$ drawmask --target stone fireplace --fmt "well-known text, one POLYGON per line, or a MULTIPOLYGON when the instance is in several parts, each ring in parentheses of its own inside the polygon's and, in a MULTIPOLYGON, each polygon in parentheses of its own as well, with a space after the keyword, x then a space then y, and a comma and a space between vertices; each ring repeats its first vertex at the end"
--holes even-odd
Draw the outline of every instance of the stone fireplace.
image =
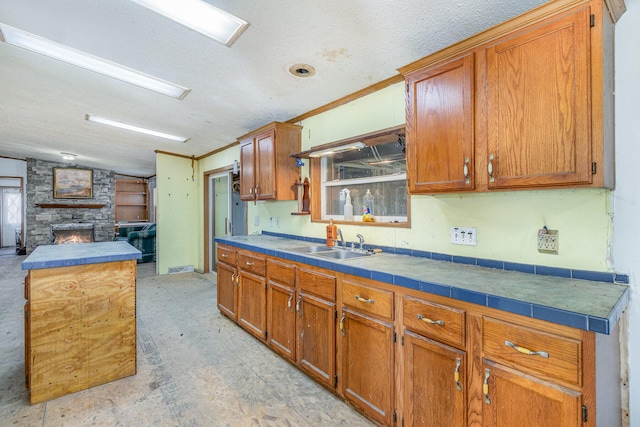
POLYGON ((31 253, 37 246, 53 244, 54 233, 53 226, 68 225, 73 228, 78 225, 94 227, 91 233, 95 242, 113 241, 115 233, 114 189, 114 171, 93 168, 93 197, 86 199, 66 199, 53 197, 53 167, 85 167, 78 165, 46 161, 38 159, 28 158, 27 163, 26 198, 26 221, 25 244, 27 254, 31 253))
POLYGON ((65 224, 51 224, 51 244, 57 245, 60 244, 83 243, 90 243, 95 241, 94 236, 94 225, 85 223, 69 223, 65 224))

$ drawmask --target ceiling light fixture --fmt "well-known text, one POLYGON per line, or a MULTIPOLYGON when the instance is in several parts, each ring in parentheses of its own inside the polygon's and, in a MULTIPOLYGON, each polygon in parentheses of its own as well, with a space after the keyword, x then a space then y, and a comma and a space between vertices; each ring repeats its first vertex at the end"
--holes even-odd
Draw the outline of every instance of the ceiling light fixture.
POLYGON ((309 157, 313 158, 326 156, 342 152, 347 151, 364 148, 367 145, 362 142, 356 142, 351 144, 341 146, 333 147, 322 150, 309 153, 309 157))
POLYGON ((180 86, 140 72, 113 62, 83 52, 7 25, 0 23, 0 41, 73 65, 147 89, 182 100, 191 90, 180 86))
POLYGON ((76 154, 61 152, 61 157, 62 155, 63 160, 68 161, 74 161, 77 156, 76 154))
POLYGON ((182 137, 140 127, 115 121, 101 117, 87 114, 85 116, 85 120, 96 123, 102 124, 149 135, 167 139, 174 141, 183 143, 187 141, 189 138, 182 137))
POLYGON ((210 4, 200 0, 183 0, 179 1, 171 0, 132 0, 135 2, 191 29, 215 40, 229 47, 249 25, 247 22, 224 11, 215 7, 210 4))

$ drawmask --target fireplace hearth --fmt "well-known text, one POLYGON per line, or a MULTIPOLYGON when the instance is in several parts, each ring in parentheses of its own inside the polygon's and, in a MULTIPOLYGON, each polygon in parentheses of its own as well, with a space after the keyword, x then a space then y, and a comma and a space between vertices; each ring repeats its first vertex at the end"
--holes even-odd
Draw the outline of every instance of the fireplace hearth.
POLYGON ((51 224, 51 244, 63 244, 86 243, 94 242, 94 225, 89 223, 69 223, 65 224, 51 224))

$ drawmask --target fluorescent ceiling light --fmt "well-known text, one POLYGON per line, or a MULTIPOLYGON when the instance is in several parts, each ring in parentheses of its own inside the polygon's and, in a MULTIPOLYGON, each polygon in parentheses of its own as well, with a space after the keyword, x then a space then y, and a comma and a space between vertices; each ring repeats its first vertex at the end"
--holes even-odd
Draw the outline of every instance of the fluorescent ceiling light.
POLYGON ((140 72, 124 66, 51 41, 4 24, 0 23, 0 41, 41 54, 54 59, 92 71, 166 95, 179 99, 183 98, 189 93, 189 89, 174 84, 140 72))
POLYGON ((171 140, 183 143, 189 139, 187 138, 173 135, 157 131, 144 128, 115 121, 97 116, 86 114, 84 118, 88 121, 98 123, 115 127, 136 132, 154 136, 171 140))
POLYGON ((213 6, 205 1, 197 0, 133 0, 134 2, 154 11, 189 28, 215 40, 229 47, 249 25, 247 22, 213 6))
POLYGON ((334 147, 329 148, 322 150, 309 153, 309 157, 313 158, 326 156, 342 152, 347 151, 364 148, 367 145, 362 142, 357 142, 351 144, 334 147))
POLYGON ((69 161, 76 160, 74 159, 78 156, 76 154, 61 152, 61 155, 64 160, 69 161))

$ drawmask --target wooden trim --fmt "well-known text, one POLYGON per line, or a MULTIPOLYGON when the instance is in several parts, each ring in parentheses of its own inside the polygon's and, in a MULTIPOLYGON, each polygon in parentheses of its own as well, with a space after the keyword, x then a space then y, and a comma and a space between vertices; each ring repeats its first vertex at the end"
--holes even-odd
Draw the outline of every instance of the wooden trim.
POLYGON ((114 179, 118 180, 120 176, 121 177, 124 179, 129 179, 131 178, 136 179, 147 180, 148 178, 138 176, 123 174, 118 173, 114 174, 114 179))
POLYGON ((161 154, 178 157, 184 158, 192 160, 193 159, 195 159, 195 156, 191 156, 175 153, 159 150, 155 150, 153 151, 157 154, 161 154))
POLYGON ((419 60, 399 68, 398 71, 403 75, 409 74, 423 68, 442 61, 448 61, 456 56, 502 37, 506 36, 518 30, 521 30, 531 25, 539 23, 549 18, 553 18, 570 9, 583 4, 589 4, 591 0, 558 0, 551 1, 480 33, 472 36, 459 42, 419 60))
POLYGON ((237 139, 236 141, 227 145, 209 152, 202 155, 196 157, 195 159, 199 161, 205 158, 226 150, 234 146, 239 145, 239 141, 237 139))
POLYGON ((277 128, 284 129, 282 128, 297 129, 302 129, 302 126, 294 124, 290 122, 272 122, 248 133, 237 138, 238 141, 240 141, 251 138, 255 136, 266 132, 275 130, 277 128))
POLYGON ((624 0, 604 0, 604 2, 614 23, 616 23, 620 18, 626 11, 626 5, 624 0))
POLYGON ((289 157, 296 158, 308 158, 310 154, 322 150, 341 146, 357 142, 362 142, 370 146, 377 145, 382 143, 389 142, 389 136, 394 134, 405 133, 405 124, 387 128, 377 131, 337 141, 316 146, 308 150, 297 153, 290 154, 289 157))
POLYGON ((26 159, 18 158, 13 157, 5 156, 0 155, 0 158, 2 158, 14 160, 22 161, 26 162, 26 159))
POLYGON ((36 206, 42 208, 74 208, 81 209, 79 208, 90 209, 99 209, 103 208, 106 204, 78 204, 46 203, 37 203, 36 206))
POLYGON ((378 91, 393 84, 401 82, 404 80, 403 76, 398 74, 348 95, 303 114, 287 121, 287 123, 297 123, 303 120, 330 110, 360 98, 378 91))

